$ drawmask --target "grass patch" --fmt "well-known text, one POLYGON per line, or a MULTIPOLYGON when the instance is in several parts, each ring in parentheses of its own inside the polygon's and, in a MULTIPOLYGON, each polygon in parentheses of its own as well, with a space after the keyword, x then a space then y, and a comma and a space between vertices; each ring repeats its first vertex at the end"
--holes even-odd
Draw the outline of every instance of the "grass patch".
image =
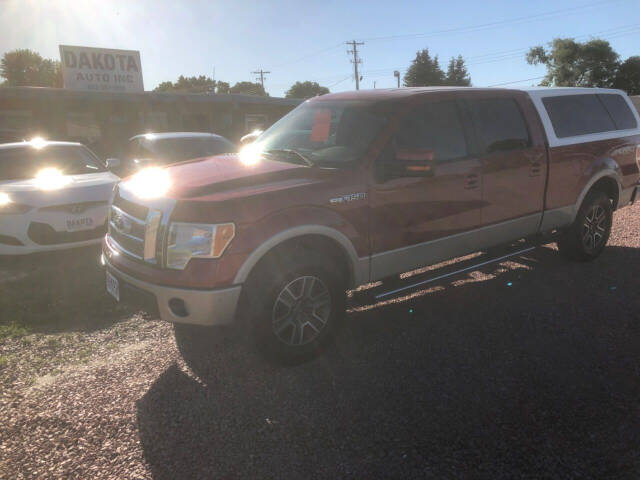
POLYGON ((24 336, 29 334, 30 330, 26 327, 13 322, 5 325, 0 325, 0 340, 11 338, 15 338, 24 336))
POLYGON ((90 346, 80 348, 77 353, 78 357, 79 362, 84 362, 91 356, 95 349, 94 347, 90 346))
POLYGON ((0 356, 0 369, 3 369, 8 363, 8 357, 6 356, 0 356))

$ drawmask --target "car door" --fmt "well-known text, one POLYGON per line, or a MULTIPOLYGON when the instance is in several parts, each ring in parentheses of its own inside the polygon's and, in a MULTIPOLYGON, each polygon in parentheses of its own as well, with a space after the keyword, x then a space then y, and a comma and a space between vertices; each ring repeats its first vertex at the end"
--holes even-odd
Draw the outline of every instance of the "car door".
POLYGON ((455 256, 470 248, 469 243, 458 234, 480 227, 481 222, 482 191, 481 163, 471 152, 469 139, 470 127, 465 120, 458 101, 450 94, 446 99, 432 94, 433 100, 422 101, 399 121, 397 129, 376 163, 370 186, 371 226, 370 230, 371 252, 371 276, 373 280, 455 256))
POLYGON ((542 213, 547 169, 544 137, 539 127, 539 120, 529 109, 533 108, 527 97, 506 93, 493 94, 481 93, 480 95, 466 100, 473 123, 476 140, 482 165, 483 189, 482 223, 485 228, 485 234, 492 244, 502 243, 533 234, 537 231, 542 213))

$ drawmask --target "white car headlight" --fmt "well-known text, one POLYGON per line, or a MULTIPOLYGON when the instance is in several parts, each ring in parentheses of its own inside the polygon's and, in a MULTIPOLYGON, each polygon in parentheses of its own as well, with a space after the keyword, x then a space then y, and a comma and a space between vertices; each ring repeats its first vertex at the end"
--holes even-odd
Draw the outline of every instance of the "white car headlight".
POLYGON ((235 235, 235 225, 231 223, 213 225, 207 224, 177 223, 170 223, 167 246, 166 267, 181 270, 186 267, 191 258, 219 258, 223 253, 235 235))

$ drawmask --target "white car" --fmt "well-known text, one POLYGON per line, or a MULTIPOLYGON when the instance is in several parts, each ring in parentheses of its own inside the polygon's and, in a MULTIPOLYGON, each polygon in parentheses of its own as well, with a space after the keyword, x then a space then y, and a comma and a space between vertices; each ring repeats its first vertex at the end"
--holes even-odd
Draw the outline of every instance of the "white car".
POLYGON ((119 180, 87 147, 78 143, 35 140, 30 142, 12 143, 0 145, 0 255, 16 255, 72 248, 99 243, 106 232, 108 205, 114 186, 119 180))

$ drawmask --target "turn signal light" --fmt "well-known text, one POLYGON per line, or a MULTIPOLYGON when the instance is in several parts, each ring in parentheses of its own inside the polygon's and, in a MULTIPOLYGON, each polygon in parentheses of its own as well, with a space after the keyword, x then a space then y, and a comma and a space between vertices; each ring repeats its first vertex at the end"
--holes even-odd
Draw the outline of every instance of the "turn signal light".
POLYGON ((232 222, 227 224, 222 224, 217 226, 216 229, 214 244, 213 249, 213 257, 216 258, 220 257, 233 238, 235 234, 235 226, 232 222))

